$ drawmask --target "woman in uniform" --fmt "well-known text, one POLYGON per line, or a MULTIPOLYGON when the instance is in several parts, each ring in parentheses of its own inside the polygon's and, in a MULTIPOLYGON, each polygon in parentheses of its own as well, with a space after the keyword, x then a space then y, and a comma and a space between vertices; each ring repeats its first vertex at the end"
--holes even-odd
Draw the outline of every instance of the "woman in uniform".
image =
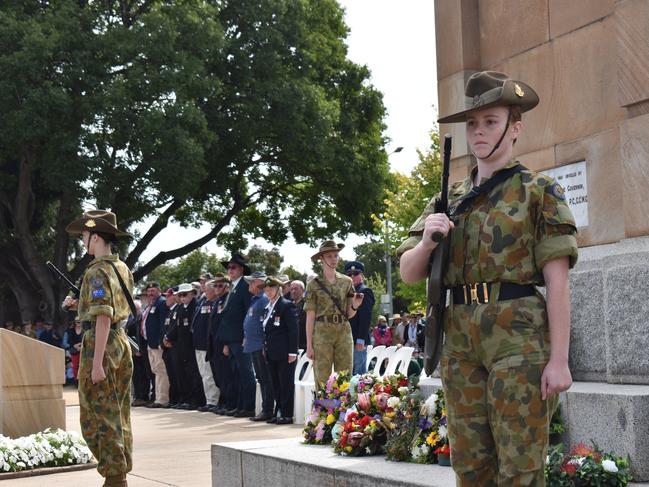
POLYGON ((544 465, 547 451, 549 422, 557 402, 557 394, 572 385, 568 363, 570 312, 568 271, 577 261, 576 227, 561 187, 551 178, 522 167, 513 157, 513 147, 523 128, 521 114, 535 107, 539 100, 533 88, 502 73, 487 71, 471 75, 465 90, 467 109, 439 120, 440 124, 466 122, 467 143, 477 162, 469 177, 449 187, 449 215, 435 212, 435 197, 410 229, 409 238, 399 247, 401 276, 406 283, 413 283, 426 278, 430 256, 436 244, 430 236, 438 232, 450 238, 450 256, 444 281, 451 294, 450 304, 445 314, 445 338, 441 360, 441 374, 447 402, 451 453, 458 486, 545 486, 544 465), (546 286, 546 299, 537 291, 536 286, 546 286))

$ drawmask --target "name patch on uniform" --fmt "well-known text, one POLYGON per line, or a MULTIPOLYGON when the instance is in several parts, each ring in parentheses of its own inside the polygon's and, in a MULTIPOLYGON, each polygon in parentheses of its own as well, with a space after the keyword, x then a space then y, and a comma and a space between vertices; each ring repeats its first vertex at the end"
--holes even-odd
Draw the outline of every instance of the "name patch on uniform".
POLYGON ((92 291, 92 295, 93 299, 99 299, 105 297, 105 291, 103 288, 99 288, 92 291))

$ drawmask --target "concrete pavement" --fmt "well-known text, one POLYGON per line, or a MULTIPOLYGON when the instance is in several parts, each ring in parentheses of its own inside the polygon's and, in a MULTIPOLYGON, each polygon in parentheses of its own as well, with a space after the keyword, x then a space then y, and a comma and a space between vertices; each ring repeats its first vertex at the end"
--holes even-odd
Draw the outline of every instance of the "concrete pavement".
MULTIPOLYGON (((162 409, 132 408, 134 447, 133 470, 128 476, 129 487, 152 487, 167 486, 190 487, 211 487, 211 464, 210 449, 212 443, 287 438, 294 438, 300 435, 301 427, 293 425, 273 425, 253 423, 246 419, 237 419, 199 412, 162 409)), ((8 487, 86 487, 101 486, 103 481, 96 469, 9 480, 2 483, 8 487)), ((68 430, 80 431, 78 400, 76 390, 66 388, 63 395, 66 400, 66 421, 68 430)))

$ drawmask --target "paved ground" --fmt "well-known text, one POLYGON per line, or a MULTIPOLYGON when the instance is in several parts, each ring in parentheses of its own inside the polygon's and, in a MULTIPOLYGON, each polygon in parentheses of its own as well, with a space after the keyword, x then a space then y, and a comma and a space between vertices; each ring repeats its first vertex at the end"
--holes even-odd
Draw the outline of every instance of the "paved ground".
MULTIPOLYGON (((226 418, 209 413, 160 409, 132 408, 132 418, 134 441, 134 468, 128 477, 129 487, 157 487, 162 486, 207 487, 211 485, 210 445, 215 442, 288 438, 299 436, 301 428, 294 425, 282 426, 253 423, 246 419, 226 418)), ((93 487, 102 485, 102 479, 94 469, 83 471, 2 481, 3 486, 12 487, 93 487)), ((78 402, 76 390, 66 388, 63 395, 66 400, 67 430, 80 431, 78 402)))

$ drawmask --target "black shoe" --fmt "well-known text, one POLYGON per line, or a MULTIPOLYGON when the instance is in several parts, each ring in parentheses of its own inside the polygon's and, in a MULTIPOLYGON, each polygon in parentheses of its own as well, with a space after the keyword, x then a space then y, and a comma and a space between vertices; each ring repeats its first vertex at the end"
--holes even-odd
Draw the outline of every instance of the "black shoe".
POLYGON ((293 418, 287 417, 280 417, 279 419, 278 417, 276 424, 281 425, 292 424, 293 422, 293 418))
POLYGON ((274 416, 273 417, 267 420, 266 423, 271 424, 277 424, 278 418, 274 416))
POLYGON ((225 413, 226 416, 234 416, 239 410, 236 408, 233 409, 229 410, 228 409, 225 413))
POLYGON ((207 405, 201 406, 196 408, 197 411, 202 412, 212 412, 213 409, 217 407, 216 406, 209 404, 205 404, 207 405))
POLYGON ((181 403, 178 407, 178 409, 185 410, 191 410, 192 408, 192 406, 188 403, 181 403))
POLYGON ((255 411, 253 410, 238 410, 234 415, 234 417, 241 418, 250 418, 255 416, 255 411))
POLYGON ((250 418, 248 419, 251 421, 257 422, 266 421, 272 418, 274 414, 270 413, 265 413, 263 412, 258 415, 250 418))

